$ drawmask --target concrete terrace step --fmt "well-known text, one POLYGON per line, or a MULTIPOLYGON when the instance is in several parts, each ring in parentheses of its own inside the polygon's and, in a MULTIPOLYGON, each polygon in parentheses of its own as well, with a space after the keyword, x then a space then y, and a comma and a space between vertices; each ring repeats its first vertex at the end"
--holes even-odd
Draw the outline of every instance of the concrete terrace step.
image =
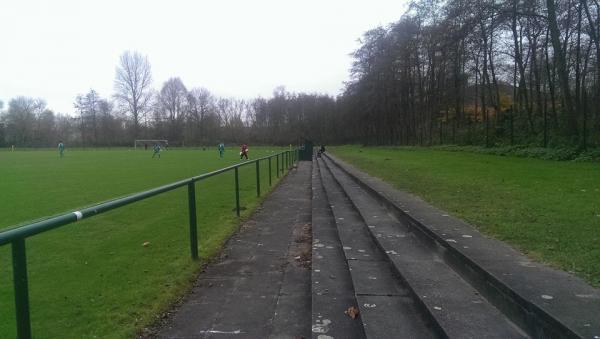
POLYGON ((439 258, 449 265, 505 314, 534 338, 600 338, 600 292, 580 279, 565 272, 559 271, 531 261, 526 257, 503 242, 483 236, 474 227, 459 219, 455 218, 412 195, 395 189, 388 184, 362 172, 334 157, 327 155, 333 168, 347 174, 346 187, 360 187, 383 205, 398 220, 408 227, 409 231, 426 240, 432 248, 436 249, 439 258))
POLYGON ((317 338, 322 335, 335 338, 364 338, 365 336, 360 319, 352 319, 343 313, 350 307, 357 305, 353 286, 348 267, 340 243, 337 231, 326 196, 323 190, 317 168, 313 165, 312 180, 312 228, 313 236, 312 259, 312 338, 317 338))
MULTIPOLYGON (((368 238, 372 239, 384 253, 385 259, 388 260, 410 290, 405 296, 414 298, 423 311, 422 319, 432 318, 441 336, 455 338, 526 338, 525 334, 497 309, 481 296, 477 290, 470 285, 440 258, 443 254, 437 253, 436 248, 425 243, 408 227, 389 215, 387 210, 357 185, 344 173, 330 164, 326 164, 330 172, 324 176, 325 187, 339 184, 349 201, 349 208, 355 208, 360 214, 355 222, 363 224, 368 238)), ((338 210, 337 202, 334 214, 338 210)), ((320 170, 324 172, 323 165, 320 170)))
POLYGON ((343 192, 326 170, 320 172, 327 199, 331 208, 337 229, 348 265, 364 329, 367 337, 372 338, 434 338, 439 337, 439 332, 431 326, 431 319, 419 309, 419 305, 415 304, 408 289, 402 285, 384 254, 375 244, 369 235, 369 231, 356 210, 345 196, 343 192))

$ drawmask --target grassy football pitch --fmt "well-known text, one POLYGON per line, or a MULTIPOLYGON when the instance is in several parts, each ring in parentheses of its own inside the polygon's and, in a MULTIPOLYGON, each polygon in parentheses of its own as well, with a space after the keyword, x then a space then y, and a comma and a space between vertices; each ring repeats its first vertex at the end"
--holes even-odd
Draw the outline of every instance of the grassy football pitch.
MULTIPOLYGON (((234 172, 230 171, 196 184, 199 241, 201 262, 191 261, 189 250, 188 208, 187 191, 185 187, 29 238, 26 242, 27 250, 30 301, 33 336, 37 338, 118 338, 131 337, 189 288, 202 262, 214 255, 239 223, 235 213, 234 172)), ((74 210, 106 200, 145 190, 240 162, 237 148, 227 148, 224 159, 220 159, 214 147, 210 150, 174 149, 162 152, 160 159, 152 158, 152 151, 116 150, 67 150, 62 160, 56 151, 42 151, 0 152, 0 230, 29 221, 74 210)), ((10 245, 0 247, 0 338, 12 338, 16 336, 10 245)), ((248 215, 257 207, 255 165, 240 167, 240 197, 243 217, 248 215)), ((284 150, 275 147, 252 147, 249 160, 284 150)), ((261 192, 264 196, 270 189, 268 182, 268 161, 261 161, 261 192)), ((277 181, 274 158, 272 164, 273 187, 277 181)))

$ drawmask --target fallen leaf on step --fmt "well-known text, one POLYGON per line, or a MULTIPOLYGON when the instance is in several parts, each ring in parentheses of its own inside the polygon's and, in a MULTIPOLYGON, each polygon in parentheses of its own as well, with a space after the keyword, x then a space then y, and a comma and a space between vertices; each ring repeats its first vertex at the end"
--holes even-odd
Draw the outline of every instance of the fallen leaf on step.
POLYGON ((359 311, 357 307, 353 306, 350 306, 344 313, 353 319, 354 319, 359 315, 359 311))

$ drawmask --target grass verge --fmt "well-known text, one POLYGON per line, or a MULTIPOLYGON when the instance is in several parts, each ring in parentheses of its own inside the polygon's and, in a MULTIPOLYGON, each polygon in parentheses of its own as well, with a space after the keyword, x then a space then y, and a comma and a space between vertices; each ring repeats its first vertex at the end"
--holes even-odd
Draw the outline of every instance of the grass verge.
POLYGON ((421 148, 414 148, 341 146, 343 147, 330 147, 331 152, 361 169, 390 183, 397 188, 414 193, 430 203, 468 221, 484 233, 511 244, 536 260, 548 263, 581 276, 596 287, 600 287, 600 182, 600 163, 559 162, 528 158, 506 157, 466 152, 451 152, 421 148))

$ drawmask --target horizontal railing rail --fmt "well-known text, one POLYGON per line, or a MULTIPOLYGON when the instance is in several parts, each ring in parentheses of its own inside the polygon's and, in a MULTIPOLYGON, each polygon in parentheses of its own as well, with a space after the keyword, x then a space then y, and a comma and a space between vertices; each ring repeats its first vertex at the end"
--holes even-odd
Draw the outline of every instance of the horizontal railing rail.
POLYGON ((284 174, 285 170, 289 170, 298 160, 298 149, 286 151, 233 165, 141 192, 110 200, 74 211, 65 213, 42 220, 19 226, 0 232, 0 246, 12 244, 13 278, 18 339, 26 339, 31 338, 31 329, 29 313, 29 303, 27 273, 27 265, 25 239, 32 236, 66 225, 164 193, 186 186, 188 187, 189 231, 191 256, 194 260, 198 259, 198 246, 195 183, 208 178, 230 171, 234 171, 236 215, 240 217, 239 174, 239 168, 250 164, 255 164, 257 196, 261 196, 260 181, 260 161, 268 160, 269 184, 272 185, 272 159, 276 157, 276 174, 277 178, 284 174))

